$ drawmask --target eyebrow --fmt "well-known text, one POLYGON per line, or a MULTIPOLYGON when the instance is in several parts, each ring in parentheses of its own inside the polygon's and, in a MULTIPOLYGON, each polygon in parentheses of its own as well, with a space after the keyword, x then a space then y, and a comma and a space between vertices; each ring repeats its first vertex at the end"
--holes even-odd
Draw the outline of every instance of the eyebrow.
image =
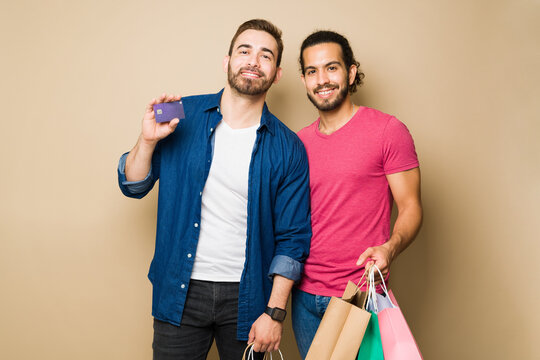
MULTIPOLYGON (((341 62, 335 60, 333 61, 327 62, 327 63, 322 66, 322 67, 326 67, 332 65, 341 65, 341 62)), ((317 67, 313 65, 309 65, 304 68, 306 69, 316 69, 317 67)))
POLYGON ((343 64, 339 61, 332 61, 328 63, 324 66, 336 65, 336 64, 341 66, 343 64))
MULTIPOLYGON (((342 63, 339 61, 331 61, 323 65, 323 67, 327 67, 331 65, 338 65, 342 66, 342 63)), ((316 69, 316 67, 311 65, 305 67, 305 70, 310 69, 316 69)))
MULTIPOLYGON (((237 49, 242 48, 247 48, 252 49, 253 47, 252 45, 248 44, 240 44, 237 48, 237 49)), ((269 52, 274 58, 275 56, 273 52, 273 51, 267 48, 263 47, 262 50, 262 51, 267 52, 269 52)))

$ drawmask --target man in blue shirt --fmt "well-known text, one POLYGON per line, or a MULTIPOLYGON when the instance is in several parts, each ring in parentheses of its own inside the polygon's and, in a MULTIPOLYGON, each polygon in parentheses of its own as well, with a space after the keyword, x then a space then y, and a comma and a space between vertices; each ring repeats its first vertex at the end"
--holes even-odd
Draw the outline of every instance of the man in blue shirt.
POLYGON ((268 111, 265 101, 267 90, 281 78, 280 62, 283 49, 280 30, 266 20, 254 19, 241 25, 234 36, 223 64, 228 80, 223 90, 216 94, 185 97, 164 95, 149 104, 143 119, 142 132, 135 147, 121 157, 118 170, 120 188, 127 197, 143 198, 160 178, 155 256, 150 267, 149 278, 153 285, 154 359, 204 359, 215 337, 221 359, 240 359, 248 339, 256 352, 272 351, 279 347, 286 303, 294 282, 300 279, 304 260, 308 254, 311 235, 309 208, 309 174, 305 150, 297 136, 268 111), (184 106, 185 120, 174 119, 167 123, 156 123, 153 108, 158 103, 181 100, 184 106))

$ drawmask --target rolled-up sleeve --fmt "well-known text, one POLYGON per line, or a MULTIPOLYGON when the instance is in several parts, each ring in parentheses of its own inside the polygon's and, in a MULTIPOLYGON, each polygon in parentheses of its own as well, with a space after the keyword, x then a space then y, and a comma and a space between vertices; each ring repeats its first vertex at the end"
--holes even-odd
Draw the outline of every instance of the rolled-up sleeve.
POLYGON ((269 269, 269 276, 272 277, 276 274, 280 275, 296 282, 300 280, 303 268, 303 263, 295 260, 290 257, 283 255, 276 255, 273 259, 269 269))
POLYGON ((152 164, 147 175, 143 180, 137 181, 129 181, 126 179, 125 170, 126 160, 129 152, 122 155, 119 161, 117 170, 118 174, 118 180, 119 186, 122 192, 126 196, 136 198, 141 198, 147 194, 152 188, 155 182, 152 169, 152 164))

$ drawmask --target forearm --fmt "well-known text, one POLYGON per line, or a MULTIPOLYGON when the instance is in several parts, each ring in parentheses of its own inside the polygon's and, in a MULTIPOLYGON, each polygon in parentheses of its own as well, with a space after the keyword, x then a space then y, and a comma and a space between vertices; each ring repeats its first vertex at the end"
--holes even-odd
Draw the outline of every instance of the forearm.
POLYGON ((277 307, 283 309, 285 309, 287 302, 289 296, 291 291, 294 284, 294 281, 279 275, 274 275, 273 281, 273 285, 271 294, 270 298, 268 302, 268 306, 272 308, 277 307))
MULTIPOLYGON (((266 313, 262 313, 252 326, 249 334, 248 343, 253 343, 253 349, 257 352, 274 351, 279 348, 283 326, 282 322, 273 319, 266 313)), ((294 281, 279 275, 274 275, 273 286, 270 298, 267 307, 284 309, 293 285, 294 281)))
POLYGON ((422 224, 422 208, 420 202, 413 202, 402 209, 400 209, 390 238, 383 246, 389 250, 390 254, 393 259, 409 246, 415 238, 422 224))
POLYGON ((139 181, 144 179, 149 173, 151 166, 152 158, 157 142, 149 142, 144 140, 141 135, 133 149, 130 152, 126 160, 125 173, 127 181, 139 181))

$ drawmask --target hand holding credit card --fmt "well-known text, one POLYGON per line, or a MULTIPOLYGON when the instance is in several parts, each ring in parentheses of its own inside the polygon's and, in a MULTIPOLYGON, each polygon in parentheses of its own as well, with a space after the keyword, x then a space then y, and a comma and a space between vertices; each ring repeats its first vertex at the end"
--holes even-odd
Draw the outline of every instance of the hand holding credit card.
POLYGON ((181 99, 180 101, 168 102, 154 104, 153 107, 155 118, 157 123, 168 122, 177 117, 180 120, 185 119, 184 109, 181 99))

